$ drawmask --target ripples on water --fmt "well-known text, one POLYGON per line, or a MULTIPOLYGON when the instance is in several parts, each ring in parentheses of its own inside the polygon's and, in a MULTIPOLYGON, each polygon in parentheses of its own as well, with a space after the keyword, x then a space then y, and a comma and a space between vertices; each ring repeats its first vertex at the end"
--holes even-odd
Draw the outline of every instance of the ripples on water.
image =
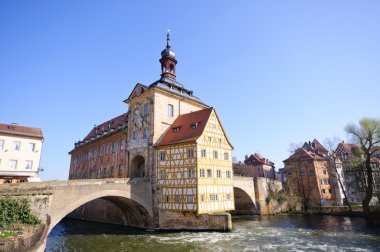
POLYGON ((152 251, 156 252, 165 251, 296 251, 380 251, 380 228, 372 227, 367 224, 365 219, 344 217, 326 216, 308 216, 297 215, 293 216, 282 216, 257 217, 248 216, 233 218, 234 230, 228 233, 214 232, 160 232, 140 230, 113 225, 67 219, 63 220, 53 229, 48 238, 47 245, 47 251, 152 251))

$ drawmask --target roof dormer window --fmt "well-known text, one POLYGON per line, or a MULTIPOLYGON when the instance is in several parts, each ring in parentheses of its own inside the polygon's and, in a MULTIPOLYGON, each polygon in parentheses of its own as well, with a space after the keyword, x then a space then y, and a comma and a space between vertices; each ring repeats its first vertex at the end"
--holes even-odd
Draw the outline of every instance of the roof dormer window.
POLYGON ((191 128, 195 129, 196 128, 198 127, 199 123, 198 121, 197 123, 195 123, 191 124, 191 128))
POLYGON ((173 132, 178 132, 180 129, 180 125, 179 127, 175 127, 173 128, 173 132))

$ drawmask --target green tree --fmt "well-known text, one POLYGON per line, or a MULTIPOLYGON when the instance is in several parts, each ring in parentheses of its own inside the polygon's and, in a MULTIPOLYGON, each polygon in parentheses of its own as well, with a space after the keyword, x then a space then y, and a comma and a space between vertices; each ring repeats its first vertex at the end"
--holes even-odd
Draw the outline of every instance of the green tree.
POLYGON ((372 198, 373 194, 373 172, 371 164, 371 159, 374 155, 380 151, 380 120, 371 118, 364 118, 359 121, 359 125, 353 124, 349 124, 345 127, 345 131, 352 136, 353 141, 360 147, 360 151, 363 155, 363 161, 362 163, 364 167, 366 175, 365 192, 365 196, 362 202, 363 208, 363 212, 368 213, 370 212, 369 204, 372 198))

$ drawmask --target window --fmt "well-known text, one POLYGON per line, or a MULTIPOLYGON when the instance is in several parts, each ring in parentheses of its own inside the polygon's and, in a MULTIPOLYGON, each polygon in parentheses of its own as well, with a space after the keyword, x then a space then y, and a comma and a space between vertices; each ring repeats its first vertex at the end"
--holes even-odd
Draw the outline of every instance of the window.
POLYGON ((200 177, 205 177, 205 170, 204 169, 200 169, 200 177))
POLYGON ((320 185, 324 184, 323 183, 322 179, 319 180, 320 185))
POLYGON ((143 139, 148 139, 148 129, 146 126, 143 131, 143 139))
POLYGON ((120 140, 120 150, 124 150, 125 144, 125 142, 123 138, 121 139, 120 140))
POLYGON ((292 176, 292 172, 289 171, 288 174, 288 176, 292 176))
POLYGON ((176 195, 175 198, 175 203, 180 203, 180 196, 176 195))
POLYGON ((210 137, 208 137, 208 141, 211 141, 213 139, 210 137))
POLYGON ((260 171, 260 167, 258 167, 257 170, 260 171))
POLYGON ((113 141, 112 146, 112 153, 115 153, 117 148, 117 142, 115 141, 113 141))
POLYGON ((25 169, 28 170, 32 170, 32 166, 33 162, 29 160, 26 161, 26 165, 25 169))
POLYGON ((0 150, 3 150, 4 144, 4 140, 0 140, 0 150))
POLYGON ((193 158, 194 156, 194 150, 193 149, 189 149, 188 148, 187 153, 188 158, 193 158))
POLYGON ((229 160, 229 155, 226 151, 224 154, 224 160, 228 160, 227 161, 229 160))
POLYGON ((218 158, 218 152, 217 151, 213 151, 213 158, 216 159, 218 158))
POLYGON ((226 171, 226 178, 231 178, 231 172, 230 171, 226 171))
POLYGON ((18 141, 14 141, 13 146, 13 150, 18 151, 19 151, 21 146, 21 142, 18 141))
POLYGON ((28 147, 29 151, 30 152, 34 152, 35 150, 35 143, 29 143, 29 149, 28 147))
POLYGON ((136 129, 134 132, 133 130, 132 136, 132 140, 137 140, 138 138, 138 132, 136 129))
POLYGON ((217 170, 217 178, 221 178, 221 170, 217 170))
POLYGON ((92 158, 95 158, 96 153, 95 149, 96 148, 92 149, 92 158))
POLYGON ((313 170, 309 170, 309 176, 314 176, 314 171, 313 170))
POLYGON ((110 171, 110 175, 113 176, 114 176, 114 166, 111 166, 110 171))
POLYGON ((201 151, 201 157, 205 158, 206 156, 206 151, 207 150, 203 149, 201 151))
POLYGON ((216 129, 216 124, 212 124, 212 128, 215 129, 216 129))
POLYGON ((164 170, 160 170, 160 179, 165 179, 165 174, 164 170))
POLYGON ((300 170, 300 176, 304 176, 304 171, 302 170, 300 170))
POLYGON ((210 194, 210 201, 217 201, 218 199, 218 194, 210 194))
POLYGON ((220 137, 218 140, 219 143, 222 143, 222 139, 220 137))
POLYGON ((204 194, 201 194, 201 202, 204 202, 204 194))
POLYGON ((172 104, 168 104, 168 115, 169 117, 173 117, 174 115, 174 108, 172 104))
POLYGON ((165 161, 166 159, 166 155, 165 151, 161 151, 160 154, 160 159, 161 161, 165 161))
POLYGON ((122 174, 122 170, 123 166, 120 164, 118 168, 118 175, 121 176, 122 174))
POLYGON ((109 146, 107 143, 105 146, 105 155, 108 155, 109 151, 109 146))
POLYGON ((326 175, 327 175, 327 171, 325 170, 323 170, 323 174, 326 175))
POLYGON ((178 132, 180 129, 180 127, 175 127, 171 130, 173 130, 173 132, 178 132))
POLYGON ((17 160, 10 160, 9 163, 9 168, 12 170, 16 170, 17 168, 17 160))
POLYGON ((328 189, 328 191, 331 195, 332 192, 331 189, 328 189))
POLYGON ((189 195, 191 196, 187 196, 187 203, 193 203, 193 196, 189 195))
POLYGON ((324 194, 326 192, 325 189, 322 189, 322 193, 324 194))
POLYGON ((227 193, 226 196, 226 200, 231 200, 231 194, 227 193))
POLYGON ((103 176, 104 178, 107 174, 107 169, 105 168, 103 168, 103 176))
POLYGON ((167 196, 165 197, 166 203, 169 203, 169 196, 167 196))
POLYGON ((188 169, 188 178, 193 178, 193 169, 188 169))
POLYGON ((98 154, 98 156, 102 156, 102 147, 99 147, 98 154))
POLYGON ((147 102, 144 106, 144 116, 148 115, 149 113, 149 105, 147 102))
POLYGON ((97 178, 100 178, 101 170, 99 169, 97 169, 97 178))
POLYGON ((212 177, 212 170, 211 169, 207 169, 207 177, 210 177, 208 178, 212 177))
POLYGON ((197 127, 199 124, 199 122, 191 124, 191 128, 193 129, 197 128, 197 127))

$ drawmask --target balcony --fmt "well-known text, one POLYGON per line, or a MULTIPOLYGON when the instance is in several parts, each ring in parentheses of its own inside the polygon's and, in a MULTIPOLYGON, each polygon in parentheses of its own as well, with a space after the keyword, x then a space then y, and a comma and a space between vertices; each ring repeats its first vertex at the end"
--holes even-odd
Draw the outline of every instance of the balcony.
POLYGON ((128 144, 127 150, 128 148, 128 150, 132 149, 141 148, 146 148, 148 145, 148 139, 138 139, 136 140, 131 140, 128 144))

